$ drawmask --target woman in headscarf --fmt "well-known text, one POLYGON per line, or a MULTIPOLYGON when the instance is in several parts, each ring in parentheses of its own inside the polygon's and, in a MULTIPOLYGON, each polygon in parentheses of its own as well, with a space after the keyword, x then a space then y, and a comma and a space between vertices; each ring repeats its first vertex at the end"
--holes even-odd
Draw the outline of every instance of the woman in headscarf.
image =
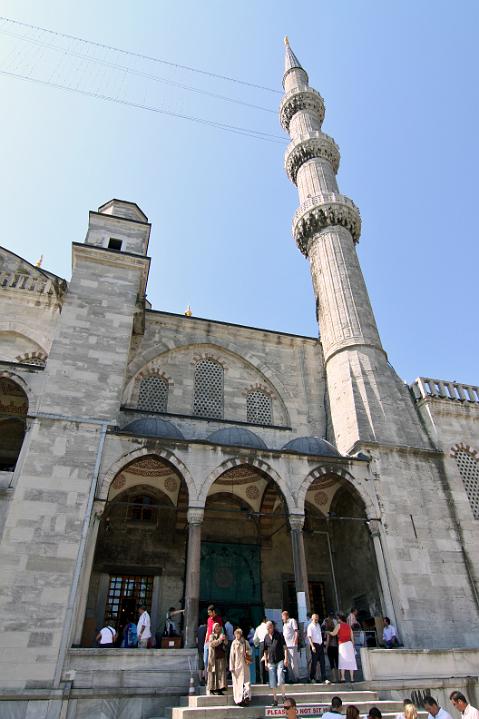
POLYGON ((207 686, 208 692, 212 694, 223 695, 224 691, 227 687, 226 672, 226 651, 227 639, 222 627, 219 623, 215 623, 209 639, 208 668, 208 677, 207 686))
POLYGON ((249 665, 252 660, 251 649, 248 641, 245 641, 241 627, 234 630, 234 639, 231 645, 229 667, 232 678, 234 700, 237 705, 242 706, 249 704, 251 698, 250 679, 250 669, 249 665))

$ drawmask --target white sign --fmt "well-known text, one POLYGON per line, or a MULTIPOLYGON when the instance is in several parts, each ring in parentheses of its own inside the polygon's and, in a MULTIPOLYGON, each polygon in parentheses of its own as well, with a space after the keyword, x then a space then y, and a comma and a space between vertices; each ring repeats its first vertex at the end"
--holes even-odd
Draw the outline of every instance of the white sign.
MULTIPOLYGON (((302 717, 321 717, 322 713, 329 708, 329 704, 301 704, 297 706, 297 716, 302 717)), ((286 710, 282 707, 265 707, 265 717, 286 717, 286 710)))
POLYGON ((298 619, 298 623, 299 622, 304 624, 307 620, 306 596, 305 592, 297 592, 298 619))

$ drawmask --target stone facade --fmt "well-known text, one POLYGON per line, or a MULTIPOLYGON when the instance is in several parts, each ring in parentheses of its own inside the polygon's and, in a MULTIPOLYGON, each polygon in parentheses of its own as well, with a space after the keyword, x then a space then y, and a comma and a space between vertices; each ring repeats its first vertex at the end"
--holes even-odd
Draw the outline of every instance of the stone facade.
MULTIPOLYGON (((479 640, 479 399, 478 388, 422 378, 411 389, 403 384, 386 360, 356 253, 361 221, 356 206, 339 192, 336 180, 340 152, 332 139, 321 132, 325 105, 288 45, 280 120, 291 138, 284 167, 299 191, 301 205, 293 221, 293 236, 309 260, 317 304, 321 338, 299 336, 151 310, 145 298, 149 266, 147 252, 151 227, 136 204, 113 199, 91 214, 85 242, 73 244, 73 272, 69 283, 22 260, 7 249, 0 249, 0 618, 0 691, 44 692, 60 706, 72 681, 73 689, 124 686, 113 672, 111 655, 93 650, 96 631, 105 621, 120 624, 141 599, 148 604, 154 627, 161 633, 169 606, 185 609, 182 624, 186 649, 171 663, 170 675, 191 661, 196 626, 204 604, 213 597, 238 622, 254 622, 265 608, 289 607, 303 621, 307 610, 358 607, 368 616, 390 615, 408 648, 475 647, 479 640), (248 579, 251 595, 242 598, 236 572, 248 579), (99 663, 105 657, 104 676, 88 668, 92 656, 99 663)), ((169 678, 164 692, 185 689, 169 678)), ((123 652, 126 669, 138 670, 123 652)))

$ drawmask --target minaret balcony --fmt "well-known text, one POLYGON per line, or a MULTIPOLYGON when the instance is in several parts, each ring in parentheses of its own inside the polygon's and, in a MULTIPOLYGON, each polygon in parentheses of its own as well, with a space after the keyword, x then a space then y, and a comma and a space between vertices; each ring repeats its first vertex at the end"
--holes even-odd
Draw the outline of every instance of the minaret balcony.
POLYGON ((345 196, 338 193, 327 193, 310 198, 300 206, 293 217, 292 228, 292 234, 302 253, 307 256, 314 236, 326 228, 337 225, 343 227, 349 231, 355 243, 359 241, 361 229, 361 219, 359 210, 353 202, 345 196))
POLYGON ((291 90, 284 95, 280 105, 280 119, 281 125, 286 132, 289 132, 289 128, 292 117, 299 111, 307 111, 315 113, 318 117, 320 126, 324 119, 325 109, 323 99, 319 92, 309 87, 295 88, 291 90))
POLYGON ((297 175, 300 168, 304 163, 312 159, 317 158, 326 160, 330 163, 335 174, 338 172, 340 159, 340 155, 339 148, 331 137, 321 132, 316 131, 296 139, 288 145, 285 154, 284 168, 289 178, 294 184, 297 184, 297 175))

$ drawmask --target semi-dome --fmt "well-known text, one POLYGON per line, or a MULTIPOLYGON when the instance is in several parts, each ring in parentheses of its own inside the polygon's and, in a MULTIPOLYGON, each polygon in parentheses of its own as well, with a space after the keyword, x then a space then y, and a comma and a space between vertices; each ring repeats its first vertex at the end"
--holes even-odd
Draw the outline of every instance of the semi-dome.
POLYGON ((122 429, 122 431, 127 431, 139 435, 153 437, 158 437, 172 439, 185 439, 182 433, 171 421, 156 417, 146 417, 137 419, 131 422, 122 429))
POLYGON ((326 456, 341 457, 341 455, 335 447, 329 442, 323 438, 312 436, 306 436, 293 439, 282 447, 283 450, 292 451, 303 454, 311 455, 326 456))
POLYGON ((207 440, 214 443, 219 444, 249 447, 262 450, 267 449, 265 442, 257 435, 253 432, 245 428, 237 427, 232 427, 215 431, 207 437, 207 440))

